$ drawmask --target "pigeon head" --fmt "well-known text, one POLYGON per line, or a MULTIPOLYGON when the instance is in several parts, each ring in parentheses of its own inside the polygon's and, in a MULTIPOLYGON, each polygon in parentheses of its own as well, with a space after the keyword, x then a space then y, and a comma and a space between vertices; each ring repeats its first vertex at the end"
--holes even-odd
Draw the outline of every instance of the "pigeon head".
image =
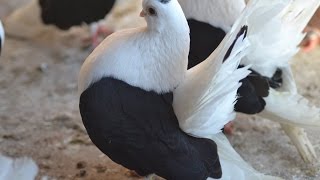
MULTIPOLYGON (((183 27, 188 27, 184 14, 177 0, 144 0, 142 6, 143 6, 143 10, 141 11, 140 16, 145 18, 147 22, 149 30, 150 29, 162 32, 165 30, 172 30, 183 27)), ((189 30, 188 28, 186 29, 189 30)))
POLYGON ((0 53, 1 55, 1 51, 4 43, 5 38, 4 34, 4 30, 1 22, 0 20, 0 53))

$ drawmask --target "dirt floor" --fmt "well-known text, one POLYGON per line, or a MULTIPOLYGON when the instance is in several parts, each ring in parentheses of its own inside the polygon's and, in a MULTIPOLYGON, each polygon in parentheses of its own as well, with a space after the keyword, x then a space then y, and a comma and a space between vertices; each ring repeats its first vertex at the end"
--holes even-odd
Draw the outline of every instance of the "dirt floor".
MULTIPOLYGON (((14 157, 27 156, 31 157, 36 161, 40 168, 38 179, 44 178, 61 180, 66 179, 106 179, 110 180, 131 179, 140 179, 127 170, 115 164, 100 152, 91 143, 82 125, 78 109, 77 88, 77 75, 81 65, 92 49, 80 46, 79 40, 83 35, 74 31, 57 35, 49 41, 44 41, 48 35, 44 33, 32 38, 24 38, 8 32, 6 43, 0 62, 0 153, 14 157)), ((288 138, 280 128, 279 124, 253 117, 241 116, 236 123, 235 133, 230 139, 237 151, 255 168, 264 173, 282 177, 286 179, 320 179, 319 164, 307 165, 303 162, 295 148, 290 142, 288 138)), ((293 66, 300 92, 315 104, 320 106, 320 49, 308 54, 299 54, 295 59, 293 66)), ((0 18, 4 19, 15 9, 23 5, 30 0, 0 0, 0 18)), ((320 156, 320 131, 308 130, 312 142, 315 146, 318 155, 320 156)), ((28 31, 17 28, 22 34, 28 31)))

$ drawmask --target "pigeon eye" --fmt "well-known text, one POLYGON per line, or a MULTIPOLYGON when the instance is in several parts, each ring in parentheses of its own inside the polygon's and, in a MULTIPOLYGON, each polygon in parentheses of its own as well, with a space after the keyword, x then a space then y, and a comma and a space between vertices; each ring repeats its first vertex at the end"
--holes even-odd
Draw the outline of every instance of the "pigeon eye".
POLYGON ((156 12, 154 8, 150 7, 149 9, 148 7, 148 13, 153 16, 156 15, 156 12))

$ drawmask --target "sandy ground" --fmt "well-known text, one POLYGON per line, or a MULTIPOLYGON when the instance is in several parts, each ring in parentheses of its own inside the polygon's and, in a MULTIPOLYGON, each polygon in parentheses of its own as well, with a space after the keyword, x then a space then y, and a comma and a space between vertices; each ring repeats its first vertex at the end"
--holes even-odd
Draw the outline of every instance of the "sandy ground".
MULTIPOLYGON (((78 109, 77 88, 77 74, 81 65, 90 52, 90 48, 84 48, 79 45, 79 33, 65 33, 49 42, 40 41, 40 36, 33 39, 26 39, 14 36, 9 33, 0 63, 0 152, 13 157, 30 156, 37 162, 40 168, 39 180, 46 175, 50 179, 106 179, 110 180, 129 179, 140 179, 127 170, 115 164, 100 152, 91 143, 82 125, 78 109)), ((279 124, 253 117, 240 116, 236 124, 235 134, 230 139, 237 151, 251 164, 258 170, 264 173, 282 177, 286 179, 320 179, 319 164, 307 165, 303 162, 298 153, 280 128, 279 124)), ((295 59, 293 66, 300 92, 315 104, 320 105, 319 89, 320 81, 320 49, 308 54, 299 54, 295 59)), ((0 18, 4 18, 14 9, 21 6, 30 0, 0 0, 0 18)), ((318 155, 320 155, 320 133, 313 130, 308 130, 312 142, 315 146, 318 155)))

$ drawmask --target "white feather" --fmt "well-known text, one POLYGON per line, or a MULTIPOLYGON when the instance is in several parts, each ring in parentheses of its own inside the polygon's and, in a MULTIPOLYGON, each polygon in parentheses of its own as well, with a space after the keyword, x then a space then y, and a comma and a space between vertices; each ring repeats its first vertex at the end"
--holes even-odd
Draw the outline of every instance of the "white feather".
MULTIPOLYGON (((176 114, 179 120, 180 127, 186 132, 195 136, 202 137, 206 137, 219 132, 225 124, 234 119, 235 115, 234 108, 234 104, 236 100, 236 94, 240 84, 239 81, 247 76, 249 72, 245 69, 237 69, 242 57, 247 54, 246 51, 243 51, 248 44, 240 38, 234 47, 230 57, 222 65, 222 61, 226 53, 242 26, 249 25, 248 39, 253 39, 254 36, 261 31, 250 31, 251 28, 256 29, 262 23, 255 23, 248 21, 253 18, 260 18, 261 21, 271 19, 282 11, 285 7, 285 2, 279 1, 270 4, 264 1, 260 0, 250 3, 226 37, 217 49, 202 63, 188 71, 185 81, 174 91, 174 99, 173 106, 176 114)), ((254 45, 249 47, 254 48, 254 45)))
POLYGON ((31 159, 26 157, 22 158, 14 159, 0 155, 0 180, 34 180, 36 176, 38 173, 38 167, 35 162, 31 159))
POLYGON ((247 163, 243 160, 239 154, 235 151, 230 143, 223 133, 218 133, 220 134, 213 135, 210 139, 214 140, 217 145, 218 149, 218 154, 219 156, 222 169, 222 176, 221 180, 280 180, 281 178, 265 175, 261 173, 260 173, 254 169, 247 163))
MULTIPOLYGON (((297 93, 296 83, 295 82, 291 70, 289 62, 298 51, 298 46, 301 42, 304 36, 302 32, 308 22, 319 6, 320 2, 319 0, 312 0, 308 1, 298 0, 293 0, 284 10, 272 19, 263 22, 259 21, 263 30, 250 40, 255 43, 255 49, 241 62, 244 64, 252 64, 252 68, 261 74, 271 78, 278 67, 283 71, 283 86, 275 91, 271 89, 269 97, 265 98, 267 104, 264 112, 259 115, 261 116, 278 122, 301 126, 320 126, 320 112, 318 108, 311 106, 307 100, 297 93)), ((258 21, 251 17, 249 21, 253 22, 258 21)), ((251 29, 251 31, 259 31, 259 29, 251 29)))
POLYGON ((222 28, 225 32, 229 32, 233 24, 242 12, 246 5, 244 0, 178 0, 185 14, 187 19, 194 19, 199 21, 208 23, 212 26, 222 28))
POLYGON ((243 36, 239 38, 240 43, 234 46, 234 48, 229 58, 223 63, 222 62, 225 52, 226 51, 220 51, 220 53, 211 56, 201 65, 191 69, 187 73, 186 79, 178 87, 174 92, 174 101, 173 106, 176 114, 179 120, 180 127, 186 132, 195 136, 202 137, 207 137, 213 134, 219 133, 224 126, 227 123, 235 118, 234 106, 237 96, 237 91, 240 86, 239 81, 244 78, 249 74, 248 67, 239 69, 237 69, 241 59, 247 52, 243 50, 248 46, 248 41, 243 41, 243 36))
POLYGON ((310 105, 309 101, 300 95, 299 94, 295 94, 288 92, 279 92, 272 89, 269 96, 265 98, 266 102, 266 110, 261 113, 260 116, 270 119, 275 120, 281 123, 294 125, 302 127, 315 127, 320 128, 320 109, 314 106, 310 105))
POLYGON ((217 143, 218 151, 222 167, 223 175, 222 179, 238 179, 242 180, 269 179, 278 179, 275 177, 266 176, 256 171, 249 165, 237 154, 229 143, 225 136, 219 133, 224 124, 233 119, 235 114, 234 109, 234 105, 236 98, 236 93, 239 86, 239 80, 247 76, 249 72, 247 68, 237 69, 242 57, 252 51, 245 51, 246 47, 253 48, 256 44, 249 45, 246 40, 242 41, 242 38, 239 38, 229 58, 222 64, 222 60, 227 50, 235 38, 240 28, 244 25, 248 25, 249 29, 247 36, 249 40, 254 39, 254 36, 262 30, 256 31, 250 31, 250 29, 257 29, 260 25, 259 21, 266 21, 278 15, 286 6, 289 1, 279 1, 261 0, 257 0, 251 2, 239 18, 218 48, 202 63, 188 71, 185 81, 174 91, 174 109, 179 121, 180 127, 186 132, 197 137, 204 137, 212 139, 217 143), (256 18, 256 22, 249 21, 250 18, 256 18))
POLYGON ((144 0, 143 5, 145 10, 148 6, 154 7, 157 12, 157 16, 146 16, 148 26, 134 29, 119 31, 106 38, 93 52, 85 61, 81 69, 79 77, 79 93, 81 93, 93 83, 104 77, 113 77, 122 80, 131 85, 149 91, 154 91, 158 93, 171 92, 177 87, 184 77, 186 73, 190 39, 189 34, 189 28, 180 5, 176 0, 172 0, 166 4, 153 0, 144 0))
MULTIPOLYGON (((262 21, 251 17, 248 22, 261 23, 257 29, 249 29, 252 31, 259 31, 256 36, 250 39, 255 45, 255 49, 241 62, 244 64, 253 64, 252 69, 267 77, 272 77, 274 73, 278 68, 282 70, 283 83, 282 87, 276 90, 270 90, 270 95, 265 99, 266 105, 264 110, 259 116, 281 123, 282 128, 286 133, 297 148, 303 159, 307 162, 314 162, 317 158, 314 149, 305 132, 301 127, 320 127, 320 109, 313 106, 305 98, 298 94, 296 85, 289 62, 292 58, 299 50, 298 46, 304 37, 303 30, 319 6, 320 0, 292 0, 283 11, 273 18, 262 21)), ((272 4, 272 1, 267 3, 272 4)))
MULTIPOLYGON (((252 17, 248 18, 248 23, 260 24, 258 27, 249 29, 250 33, 255 33, 256 35, 249 40, 255 44, 255 47, 251 53, 242 61, 242 64, 251 64, 253 69, 263 75, 268 77, 272 77, 277 68, 284 68, 289 66, 289 61, 299 50, 298 46, 304 37, 303 30, 310 19, 316 10, 320 3, 320 0, 310 0, 306 1, 302 0, 294 0, 286 6, 286 8, 273 18, 260 21, 261 17, 252 17)), ((270 1, 270 6, 279 2, 270 1)), ((261 16, 264 16, 264 12, 261 10, 261 16)))
POLYGON ((0 49, 0 51, 2 47, 3 47, 5 39, 5 33, 1 20, 0 21, 0 41, 1 39, 0 49))

